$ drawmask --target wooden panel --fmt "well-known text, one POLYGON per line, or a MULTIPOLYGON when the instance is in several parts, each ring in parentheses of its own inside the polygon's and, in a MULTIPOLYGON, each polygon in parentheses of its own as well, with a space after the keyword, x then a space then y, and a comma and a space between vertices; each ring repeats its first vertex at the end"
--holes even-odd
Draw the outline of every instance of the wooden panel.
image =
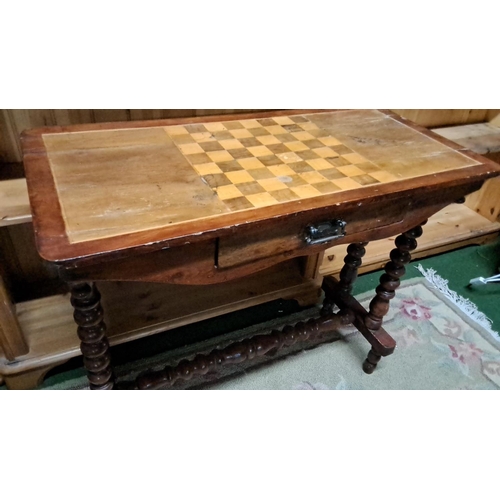
POLYGON ((76 109, 71 109, 67 110, 63 109, 55 109, 57 110, 52 110, 56 125, 64 126, 81 123, 93 123, 96 121, 94 115, 94 111, 87 109, 80 110, 76 109))
POLYGON ((449 110, 443 109, 431 109, 427 110, 423 109, 395 109, 393 111, 403 117, 413 121, 418 124, 427 127, 437 127, 451 125, 483 122, 487 120, 489 116, 489 110, 481 110, 453 109, 449 110))
POLYGON ((7 163, 11 162, 13 163, 22 161, 22 154, 19 139, 19 134, 14 121, 11 110, 0 110, 0 163, 7 163))
POLYGON ((500 179, 498 178, 487 180, 480 190, 468 196, 466 202, 467 206, 490 221, 500 221, 500 179))
POLYGON ((58 277, 57 270, 51 265, 41 259, 35 246, 33 227, 31 223, 27 223, 0 228, 0 258, 2 262, 2 271, 14 302, 38 298, 49 294, 60 293, 64 286, 58 277))
POLYGON ((486 155, 500 151, 500 126, 495 126, 490 123, 480 123, 460 126, 437 128, 434 132, 467 148, 472 150, 477 153, 482 155, 486 155))
POLYGON ((144 110, 140 109, 134 109, 130 110, 130 120, 154 120, 171 118, 182 117, 196 116, 196 110, 190 109, 148 109, 144 110))
POLYGON ((49 126, 57 125, 54 110, 21 110, 2 110, 1 119, 2 123, 0 129, 7 131, 7 141, 4 141, 5 150, 0 151, 0 156, 3 162, 22 162, 22 156, 19 139, 21 132, 34 127, 49 126))
POLYGON ((491 123, 492 125, 496 126, 500 126, 500 110, 488 110, 487 117, 487 121, 491 123))
POLYGON ((131 118, 129 110, 113 109, 109 110, 103 109, 99 109, 97 110, 93 110, 94 121, 97 123, 104 122, 129 121, 131 118))
POLYGON ((31 213, 29 203, 28 193, 25 179, 14 179, 0 182, 0 227, 9 225, 25 223, 31 221, 31 213))
POLYGON ((0 275, 0 353, 2 350, 7 359, 11 361, 20 356, 27 354, 29 349, 18 322, 14 308, 6 289, 2 278, 0 275))

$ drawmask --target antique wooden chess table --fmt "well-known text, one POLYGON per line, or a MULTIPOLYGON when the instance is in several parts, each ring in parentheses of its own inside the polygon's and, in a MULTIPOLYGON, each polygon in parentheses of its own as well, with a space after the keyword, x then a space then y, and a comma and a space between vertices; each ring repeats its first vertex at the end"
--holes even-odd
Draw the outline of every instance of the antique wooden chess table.
POLYGON ((114 379, 100 298, 94 282, 107 280, 209 285, 247 276, 294 257, 317 254, 334 245, 350 243, 339 280, 327 276, 323 281, 325 298, 320 317, 249 339, 137 378, 137 388, 159 388, 215 370, 219 366, 273 353, 281 348, 353 323, 372 346, 362 369, 371 374, 381 357, 393 353, 396 344, 381 324, 425 222, 434 213, 480 188, 486 179, 500 174, 500 166, 389 112, 372 110, 342 110, 338 111, 291 111, 217 117, 41 128, 22 134, 24 162, 38 250, 43 259, 55 263, 72 290, 71 297, 85 366, 92 389, 113 389, 114 379), (368 241, 399 235, 367 312, 350 293, 368 241))

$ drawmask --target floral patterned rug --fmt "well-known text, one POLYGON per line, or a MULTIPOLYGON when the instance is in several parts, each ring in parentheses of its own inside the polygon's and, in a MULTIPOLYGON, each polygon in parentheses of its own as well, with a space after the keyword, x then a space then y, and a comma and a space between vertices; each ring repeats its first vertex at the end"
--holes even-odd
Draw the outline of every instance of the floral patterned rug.
MULTIPOLYGON (((424 278, 415 278, 403 282, 391 304, 391 309, 384 324, 385 328, 397 341, 397 348, 391 356, 383 358, 372 375, 365 375, 360 367, 370 347, 365 339, 353 328, 342 330, 342 340, 320 346, 256 368, 225 381, 214 384, 209 388, 222 390, 265 389, 295 390, 300 389, 311 390, 366 389, 379 390, 440 389, 455 390, 460 389, 479 390, 500 388, 500 336, 476 323, 454 303, 424 278)), ((374 293, 370 293, 357 298, 367 307, 374 293)))

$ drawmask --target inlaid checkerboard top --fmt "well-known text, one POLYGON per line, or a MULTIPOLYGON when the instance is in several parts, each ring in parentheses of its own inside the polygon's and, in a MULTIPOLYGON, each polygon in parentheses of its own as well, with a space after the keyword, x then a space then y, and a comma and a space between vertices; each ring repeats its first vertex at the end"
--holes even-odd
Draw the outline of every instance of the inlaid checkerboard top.
POLYGON ((327 130, 321 128, 304 116, 298 115, 168 127, 165 130, 196 171, 231 211, 267 206, 288 201, 301 199, 398 179, 396 176, 380 168, 345 145, 327 130))
POLYGON ((97 126, 91 130, 74 130, 41 134, 44 152, 54 193, 49 211, 63 220, 65 235, 70 244, 136 233, 241 212, 250 213, 256 210, 317 199, 319 205, 329 196, 329 203, 335 204, 335 193, 373 188, 380 185, 474 165, 479 163, 379 111, 350 111, 281 115, 264 118, 211 121, 168 126, 158 125, 118 128, 97 126))

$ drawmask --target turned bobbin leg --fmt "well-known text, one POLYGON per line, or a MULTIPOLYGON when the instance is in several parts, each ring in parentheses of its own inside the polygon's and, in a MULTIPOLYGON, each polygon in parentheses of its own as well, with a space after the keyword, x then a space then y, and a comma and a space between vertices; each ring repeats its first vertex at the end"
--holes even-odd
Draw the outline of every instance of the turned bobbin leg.
POLYGON ((94 284, 80 283, 71 286, 71 302, 74 308, 74 319, 78 326, 77 332, 81 342, 80 346, 82 352, 84 365, 87 371, 87 375, 91 389, 112 389, 114 385, 114 379, 109 352, 109 346, 106 334, 106 326, 103 320, 103 310, 100 303, 100 295, 94 284))
POLYGON ((339 290, 343 295, 351 294, 353 286, 358 276, 358 270, 362 263, 362 258, 366 252, 365 246, 369 243, 367 242, 362 242, 358 243, 350 244, 347 249, 347 254, 344 260, 344 265, 340 272, 339 279, 339 290))
MULTIPOLYGON (((411 256, 410 252, 417 248, 417 243, 416 238, 420 237, 423 231, 421 226, 418 226, 397 237, 395 241, 396 249, 392 250, 390 254, 390 260, 385 267, 385 273, 381 276, 379 285, 376 289, 376 295, 371 302, 369 307, 369 311, 364 321, 367 328, 374 331, 379 330, 382 325, 383 317, 389 312, 390 302, 395 296, 395 290, 400 286, 400 279, 405 273, 405 265, 411 261, 411 256)), ((372 373, 380 360, 383 354, 378 352, 372 347, 363 365, 363 370, 367 373, 372 373)))
MULTIPOLYGON (((368 242, 352 243, 347 247, 347 254, 344 260, 344 265, 340 272, 337 293, 344 295, 349 295, 352 291, 353 286, 358 274, 358 270, 362 263, 362 258, 366 252, 365 246, 369 243, 368 242)), ((333 312, 334 301, 334 297, 332 296, 330 287, 324 285, 325 297, 321 314, 324 316, 333 312)))

